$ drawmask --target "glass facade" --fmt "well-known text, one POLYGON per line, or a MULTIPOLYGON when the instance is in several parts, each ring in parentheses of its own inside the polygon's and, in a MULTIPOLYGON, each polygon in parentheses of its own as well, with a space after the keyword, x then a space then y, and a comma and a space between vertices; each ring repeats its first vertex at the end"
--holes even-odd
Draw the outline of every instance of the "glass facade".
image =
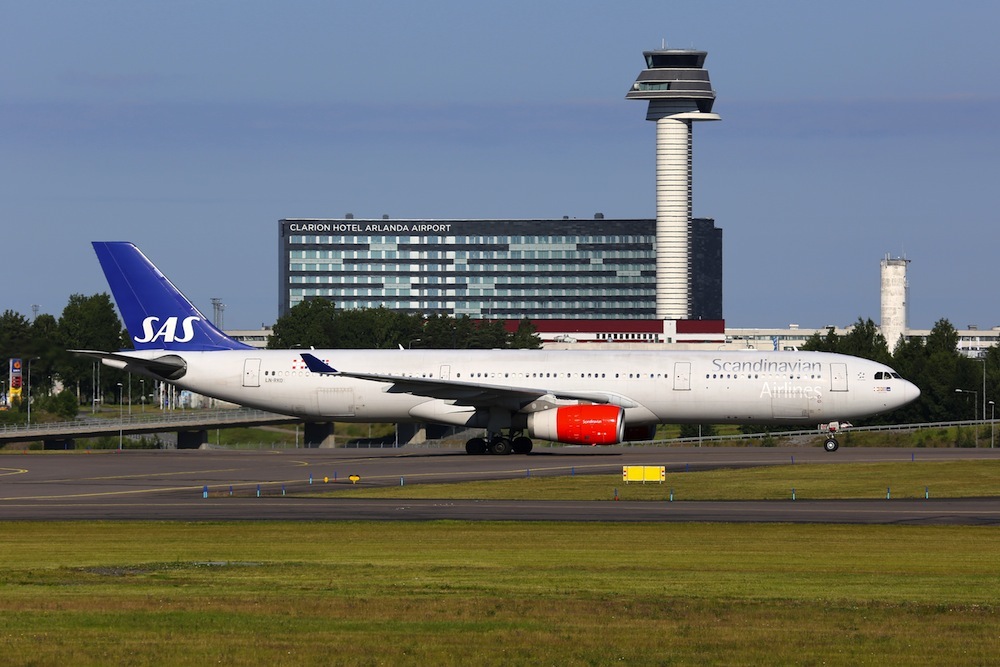
MULTIPOLYGON (((628 318, 647 319, 655 316, 655 220, 565 219, 543 220, 366 220, 344 219, 284 219, 279 222, 280 315, 304 300, 324 297, 344 309, 381 306, 395 310, 500 319, 628 318)), ((721 230, 718 236, 720 264, 718 271, 721 291, 721 230)))

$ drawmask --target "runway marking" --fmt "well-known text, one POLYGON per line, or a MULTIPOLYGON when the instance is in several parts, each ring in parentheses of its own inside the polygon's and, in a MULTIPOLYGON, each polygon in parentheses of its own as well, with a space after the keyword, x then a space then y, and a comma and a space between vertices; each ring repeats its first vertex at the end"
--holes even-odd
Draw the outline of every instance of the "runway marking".
MULTIPOLYGON (((154 487, 137 489, 97 491, 55 495, 21 496, 0 497, 0 502, 37 500, 44 501, 80 498, 111 497, 154 493, 199 492, 206 487, 212 492, 226 491, 230 489, 254 489, 258 486, 270 489, 280 486, 293 485, 297 487, 309 486, 306 479, 297 478, 281 480, 222 482, 213 484, 193 483, 189 486, 165 487, 154 487)), ((394 480, 400 477, 431 477, 436 476, 441 478, 491 475, 492 479, 487 479, 482 481, 492 481, 499 476, 519 475, 524 472, 524 468, 490 471, 458 471, 450 473, 431 472, 408 475, 385 474, 366 477, 370 480, 394 480)), ((93 481, 123 480, 159 476, 148 474, 134 474, 130 475, 54 480, 43 480, 40 484, 93 481)), ((331 483, 316 481, 311 486, 332 490, 350 488, 344 477, 331 483)), ((187 471, 158 474, 164 476, 205 474, 209 472, 234 472, 243 468, 229 468, 204 471, 187 471)), ((553 466, 545 468, 535 468, 538 472, 565 470, 572 468, 594 468, 605 467, 609 464, 595 464, 588 466, 553 466)))
MULTIPOLYGON (((18 496, 0 498, 0 502, 7 503, 14 501, 43 501, 122 496, 148 494, 161 492, 165 493, 186 491, 199 492, 205 487, 202 483, 193 486, 175 487, 162 487, 109 491, 99 491, 83 493, 60 495, 18 496)), ((257 486, 258 482, 240 482, 242 483, 225 484, 225 487, 257 486)), ((266 483, 259 483, 263 486, 266 483)))
POLYGON ((8 468, 0 468, 0 476, 8 476, 13 475, 24 474, 28 472, 28 469, 8 468))
POLYGON ((247 469, 247 467, 234 467, 232 468, 209 469, 203 470, 190 470, 170 472, 163 472, 155 471, 123 475, 92 477, 55 479, 38 481, 39 484, 45 484, 75 482, 122 480, 141 478, 149 478, 166 477, 182 475, 201 475, 214 474, 226 472, 236 472, 247 469))

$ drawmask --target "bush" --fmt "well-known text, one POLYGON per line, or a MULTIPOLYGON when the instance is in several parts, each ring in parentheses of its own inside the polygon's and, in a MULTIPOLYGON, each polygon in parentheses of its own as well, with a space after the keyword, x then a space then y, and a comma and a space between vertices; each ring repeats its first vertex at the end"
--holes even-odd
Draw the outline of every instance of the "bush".
POLYGON ((77 416, 79 408, 78 402, 74 393, 68 390, 63 390, 57 394, 37 399, 36 402, 40 409, 68 420, 75 418, 77 416))
POLYGON ((955 446, 961 448, 975 448, 975 439, 972 431, 966 428, 958 427, 957 432, 955 446))

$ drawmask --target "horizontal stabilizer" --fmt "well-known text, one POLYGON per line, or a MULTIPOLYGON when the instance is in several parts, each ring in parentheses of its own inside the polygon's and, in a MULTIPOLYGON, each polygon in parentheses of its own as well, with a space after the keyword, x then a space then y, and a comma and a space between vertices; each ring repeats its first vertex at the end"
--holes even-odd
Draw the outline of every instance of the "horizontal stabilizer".
POLYGON ((152 359, 140 358, 124 354, 90 350, 69 350, 72 354, 98 359, 109 366, 123 370, 140 372, 145 371, 150 375, 166 380, 177 380, 184 376, 187 370, 187 365, 185 361, 176 355, 167 355, 152 359))

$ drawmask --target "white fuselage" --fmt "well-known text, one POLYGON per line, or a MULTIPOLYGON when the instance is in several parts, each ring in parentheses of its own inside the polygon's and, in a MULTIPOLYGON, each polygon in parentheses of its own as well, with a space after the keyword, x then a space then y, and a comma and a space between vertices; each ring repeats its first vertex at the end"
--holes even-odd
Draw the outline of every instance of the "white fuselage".
MULTIPOLYGON (((623 406, 626 425, 661 423, 773 423, 810 424, 858 418, 891 410, 913 400, 920 391, 885 365, 854 357, 821 352, 452 350, 308 350, 337 371, 439 380, 448 391, 413 392, 391 382, 309 372, 299 350, 225 350, 206 352, 148 350, 121 354, 148 359, 170 355, 184 360, 187 372, 173 384, 185 389, 238 404, 317 421, 401 422, 416 421, 485 427, 484 405, 471 405, 461 397, 466 386, 531 389, 547 393, 572 392, 604 396, 603 402, 623 406)), ((514 405, 507 393, 501 394, 497 407, 517 414, 539 410, 537 403, 514 405)), ((548 403, 558 406, 564 402, 556 398, 548 403)))

